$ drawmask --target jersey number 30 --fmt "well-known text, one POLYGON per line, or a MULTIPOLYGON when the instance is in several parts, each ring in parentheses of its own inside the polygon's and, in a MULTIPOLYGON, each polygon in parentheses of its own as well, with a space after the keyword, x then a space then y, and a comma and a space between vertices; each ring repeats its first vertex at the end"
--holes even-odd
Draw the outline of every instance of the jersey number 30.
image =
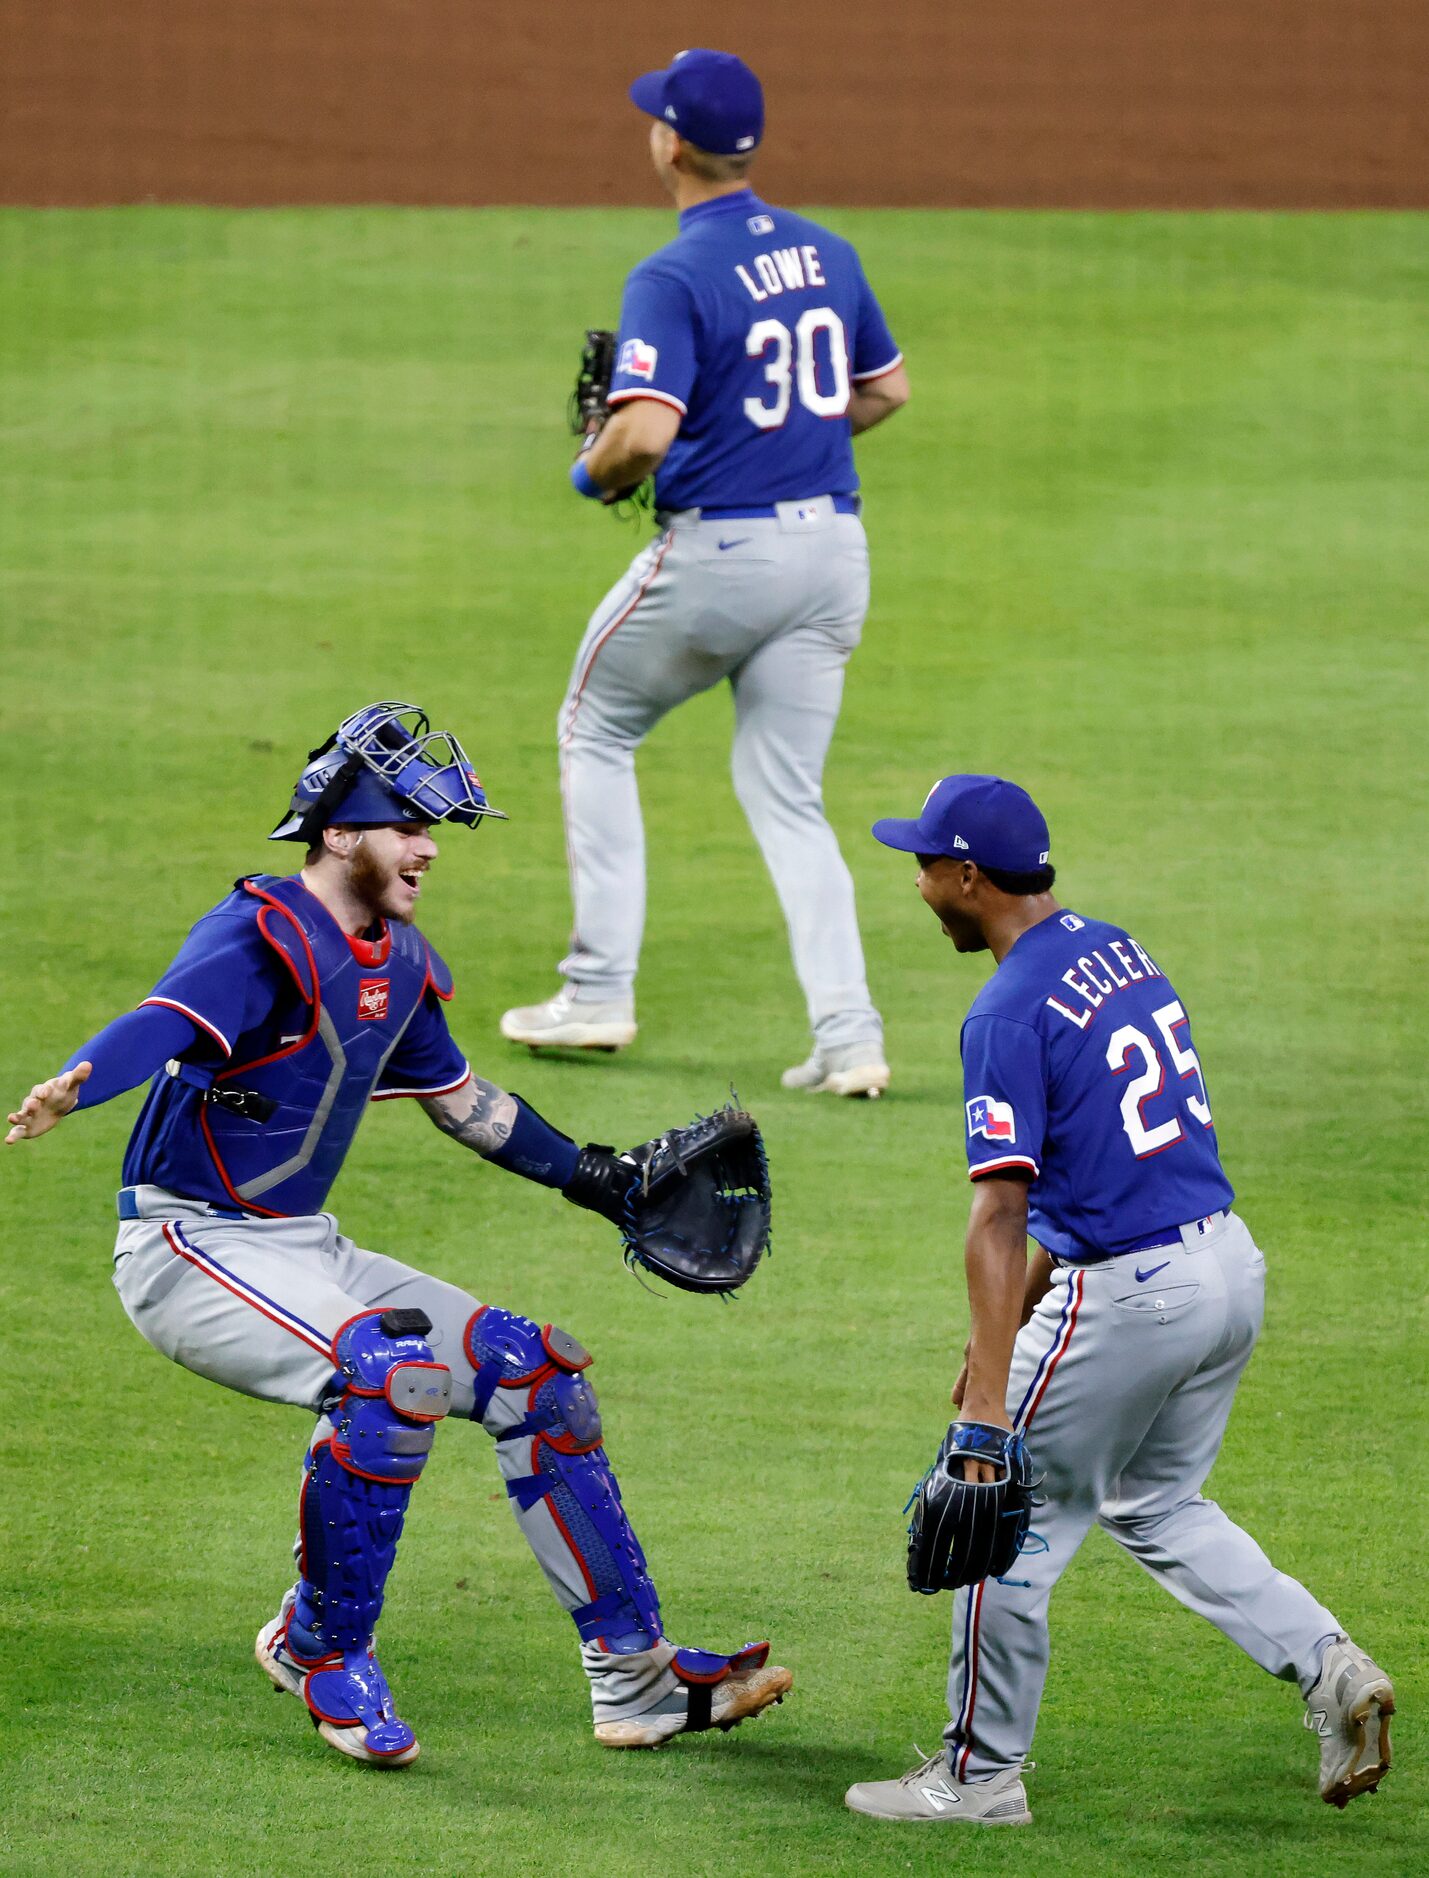
MULTIPOLYGON (((1116 1029, 1107 1046, 1106 1061, 1115 1076, 1126 1073, 1134 1052, 1141 1057, 1142 1071, 1128 1083, 1120 1103, 1123 1128, 1138 1159, 1159 1153, 1184 1138, 1181 1121, 1177 1115, 1148 1128, 1142 1113, 1143 1104, 1161 1093, 1165 1080, 1164 1064, 1157 1048, 1142 1030, 1128 1024, 1116 1029)), ((1188 1021, 1181 1003, 1176 999, 1151 1013, 1182 1083, 1194 1078, 1194 1090, 1183 1091, 1186 1108, 1202 1126, 1211 1126, 1211 1117, 1198 1058, 1193 1048, 1179 1046, 1175 1032, 1188 1021)))
POLYGON ((751 358, 764 360, 764 376, 774 391, 773 403, 747 396, 742 404, 745 415, 756 427, 767 430, 781 427, 787 420, 795 382, 800 404, 821 420, 845 416, 850 396, 849 362, 844 325, 832 308, 820 307, 803 311, 792 332, 783 322, 768 317, 753 324, 746 335, 746 354, 751 358), (827 335, 826 360, 828 390, 820 389, 819 334, 827 335))

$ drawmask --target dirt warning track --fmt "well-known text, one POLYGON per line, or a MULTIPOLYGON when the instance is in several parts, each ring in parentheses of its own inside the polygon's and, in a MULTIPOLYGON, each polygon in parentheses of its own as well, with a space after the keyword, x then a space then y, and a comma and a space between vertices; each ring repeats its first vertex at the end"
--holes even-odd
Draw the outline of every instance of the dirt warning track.
POLYGON ((151 200, 225 203, 620 203, 653 200, 638 117, 622 98, 629 77, 691 43, 715 42, 747 56, 767 82, 770 139, 759 182, 772 196, 814 203, 951 206, 1206 207, 1422 206, 1429 201, 1429 141, 1419 92, 1429 63, 1429 7, 1424 0, 897 0, 878 8, 830 7, 825 0, 729 0, 715 13, 680 0, 648 14, 586 0, 89 0, 0 0, 0 201, 73 205, 151 200))

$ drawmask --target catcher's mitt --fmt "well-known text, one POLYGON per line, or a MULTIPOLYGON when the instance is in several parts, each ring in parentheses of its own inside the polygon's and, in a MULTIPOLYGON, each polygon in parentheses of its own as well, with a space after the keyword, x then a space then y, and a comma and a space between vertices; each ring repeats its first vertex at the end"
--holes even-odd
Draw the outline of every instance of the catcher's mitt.
POLYGON ((911 1590, 929 1595, 1005 1575, 1020 1553, 1028 1536, 1035 1484, 1031 1459, 1021 1436, 1008 1429, 983 1423, 956 1421, 949 1427, 935 1461, 908 1502, 914 1513, 908 1529, 907 1579, 911 1590), (973 1483, 962 1478, 965 1457, 994 1465, 1000 1477, 992 1483, 973 1483))
POLYGON ((587 329, 577 375, 568 403, 568 421, 572 435, 585 436, 594 424, 599 427, 608 415, 607 400, 614 369, 616 334, 604 329, 587 329))
POLYGON ((594 1144, 583 1149, 574 1176, 563 1190, 568 1199, 606 1214, 621 1229, 627 1263, 642 1266, 682 1289, 704 1293, 728 1293, 747 1282, 769 1243, 771 1210, 768 1164, 760 1131, 752 1116, 732 1104, 619 1155, 594 1144))

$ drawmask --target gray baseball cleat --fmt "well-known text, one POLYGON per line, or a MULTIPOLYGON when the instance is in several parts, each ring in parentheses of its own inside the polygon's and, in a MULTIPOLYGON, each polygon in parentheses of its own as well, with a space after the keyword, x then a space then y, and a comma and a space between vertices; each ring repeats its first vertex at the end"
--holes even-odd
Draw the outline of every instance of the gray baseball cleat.
POLYGON ((1304 1725, 1320 1736, 1319 1790, 1323 1801, 1342 1810, 1357 1794, 1375 1792, 1390 1765, 1389 1719, 1396 1707, 1391 1681, 1365 1652, 1344 1636, 1330 1643, 1325 1650, 1319 1678, 1307 1697, 1304 1725))
POLYGON ((1030 1824, 1031 1817, 1020 1767, 1007 1769, 984 1781, 965 1783, 952 1776, 945 1751, 940 1750, 897 1779, 860 1783, 848 1788, 844 1801, 850 1809, 881 1820, 916 1823, 955 1822, 991 1826, 1030 1824))
POLYGON ((572 1048, 613 1052, 629 1045, 637 1034, 632 997, 607 1000, 579 999, 569 984, 546 1003, 508 1009, 500 1019, 501 1035, 511 1041, 525 1044, 534 1049, 545 1047, 572 1048))
POLYGON ((781 1076, 781 1087, 848 1097, 878 1098, 888 1086, 891 1074, 879 1042, 868 1042, 824 1050, 816 1047, 806 1062, 787 1069, 781 1076))

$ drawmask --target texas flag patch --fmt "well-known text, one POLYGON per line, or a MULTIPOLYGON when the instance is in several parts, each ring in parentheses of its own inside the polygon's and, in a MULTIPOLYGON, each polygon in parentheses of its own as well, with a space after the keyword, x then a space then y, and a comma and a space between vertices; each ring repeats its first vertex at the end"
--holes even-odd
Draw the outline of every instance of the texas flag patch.
POLYGON ((621 348, 617 369, 620 374, 641 378, 647 381, 653 380, 658 358, 658 350, 637 337, 626 341, 621 348))
POLYGON ((1015 1143, 1015 1121, 1012 1105, 984 1095, 966 1101, 967 1128, 970 1136, 980 1134, 992 1142, 1015 1143))

